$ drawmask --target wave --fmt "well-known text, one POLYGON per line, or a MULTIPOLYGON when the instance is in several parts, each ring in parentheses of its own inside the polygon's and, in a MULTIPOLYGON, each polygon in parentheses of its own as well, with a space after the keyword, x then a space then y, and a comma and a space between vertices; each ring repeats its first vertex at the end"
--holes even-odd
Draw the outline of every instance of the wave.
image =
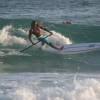
MULTIPOLYGON (((2 27, 0 31, 0 44, 3 46, 11 46, 15 44, 16 45, 23 45, 24 46, 29 44, 28 35, 29 28, 18 27, 14 27, 14 25, 7 25, 3 27, 2 27)), ((48 37, 48 41, 52 42, 54 45, 70 44, 72 44, 72 41, 67 37, 66 37, 61 33, 59 33, 55 31, 50 31, 54 34, 52 36, 48 37)), ((51 34, 42 30, 43 34, 48 35, 46 34, 51 34)))
POLYGON ((22 45, 27 45, 27 41, 23 38, 15 36, 10 34, 13 29, 14 28, 10 25, 3 27, 0 31, 0 44, 2 44, 4 46, 17 44, 22 45))
MULTIPOLYGON (((24 52, 20 53, 19 51, 26 48, 27 46, 31 45, 28 39, 28 32, 30 27, 31 21, 32 20, 21 19, 13 20, 15 19, 11 20, 8 19, 7 21, 3 22, 0 23, 0 66, 2 66, 2 68, 0 68, 0 71, 7 72, 19 72, 23 71, 24 72, 28 71, 37 72, 35 71, 44 72, 44 71, 51 72, 59 71, 62 72, 73 72, 77 71, 77 67, 79 67, 81 72, 85 72, 84 71, 88 72, 99 71, 100 59, 99 61, 100 57, 99 55, 100 53, 99 51, 93 51, 88 53, 72 55, 62 55, 50 53, 52 51, 50 47, 47 45, 44 46, 43 50, 42 52, 39 48, 41 44, 42 43, 40 43, 33 47, 29 49, 28 49, 24 52), (47 48, 50 52, 46 51, 45 48, 47 48)), ((61 46, 64 44, 69 44, 76 45, 80 43, 95 43, 100 42, 100 33, 99 35, 100 30, 100 26, 91 26, 75 24, 70 25, 64 24, 58 24, 45 22, 44 21, 43 26, 45 26, 54 34, 50 37, 48 37, 48 41, 52 42, 53 44, 57 46, 61 46)), ((45 34, 45 35, 50 33, 48 33, 42 32, 45 34)), ((33 38, 33 42, 35 40, 36 42, 36 39, 33 38)), ((94 45, 90 46, 91 47, 94 45)))
POLYGON ((100 85, 99 74, 90 75, 88 74, 81 74, 77 75, 75 74, 71 74, 47 73, 23 73, 17 74, 18 73, 14 74, 1 74, 0 77, 1 82, 0 86, 2 95, 0 97, 2 100, 5 99, 13 99, 13 96, 15 99, 22 100, 91 100, 100 100, 100 85), (5 92, 6 92, 6 94, 2 94, 5 92), (9 92, 8 90, 9 87, 9 92))
MULTIPOLYGON (((53 31, 53 35, 51 37, 47 38, 54 43, 56 45, 65 44, 80 43, 99 42, 100 38, 99 31, 100 33, 99 29, 100 27, 98 26, 94 26, 82 25, 76 24, 68 25, 61 23, 63 24, 57 24, 45 22, 42 22, 43 26, 46 26, 52 33, 53 31)), ((31 21, 31 19, 4 19, 0 19, 1 23, 0 24, 1 25, 0 28, 0 44, 4 46, 17 44, 25 46, 25 45, 29 44, 28 36, 28 32, 30 27, 31 21)))

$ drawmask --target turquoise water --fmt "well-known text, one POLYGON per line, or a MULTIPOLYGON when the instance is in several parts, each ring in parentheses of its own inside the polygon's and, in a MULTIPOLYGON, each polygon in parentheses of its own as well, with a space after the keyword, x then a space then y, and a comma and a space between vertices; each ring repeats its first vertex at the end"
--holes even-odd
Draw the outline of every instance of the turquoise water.
MULTIPOLYGON (((39 47, 41 45, 39 44, 23 52, 19 52, 30 45, 28 38, 28 33, 32 19, 36 19, 44 26, 55 34, 47 39, 56 45, 70 44, 87 43, 92 43, 100 42, 100 15, 99 11, 100 1, 98 0, 82 0, 84 1, 76 0, 55 0, 51 1, 43 0, 17 0, 19 1, 11 0, 0 0, 0 100, 91 100, 100 100, 100 74, 99 76, 100 68, 100 49, 93 51, 85 53, 77 54, 58 54, 50 51, 49 47, 46 45, 49 50, 47 51, 43 49, 42 51, 39 47), (63 24, 63 20, 71 20, 73 24, 63 24)), ((36 41, 35 37, 33 41, 36 41)))

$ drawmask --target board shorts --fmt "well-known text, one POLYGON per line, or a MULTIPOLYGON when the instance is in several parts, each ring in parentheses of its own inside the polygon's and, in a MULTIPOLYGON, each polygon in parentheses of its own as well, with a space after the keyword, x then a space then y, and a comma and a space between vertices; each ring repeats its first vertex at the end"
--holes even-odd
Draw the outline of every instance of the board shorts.
POLYGON ((40 41, 49 45, 50 44, 51 44, 48 40, 47 36, 45 36, 41 35, 38 39, 40 41))

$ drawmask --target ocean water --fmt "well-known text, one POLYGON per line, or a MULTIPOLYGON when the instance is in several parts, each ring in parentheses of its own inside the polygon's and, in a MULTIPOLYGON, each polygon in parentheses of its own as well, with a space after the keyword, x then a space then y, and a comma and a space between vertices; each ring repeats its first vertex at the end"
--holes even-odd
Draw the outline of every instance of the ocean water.
MULTIPOLYGON (((42 25, 52 32, 53 32, 53 36, 47 38, 55 45, 59 45, 60 46, 64 44, 68 44, 68 45, 72 44, 87 43, 100 43, 100 1, 98 0, 52 0, 54 1, 42 0, 0 0, 0 100, 91 100, 100 100, 100 73, 99 75, 100 69, 100 49, 93 51, 85 53, 73 54, 62 54, 51 52, 51 50, 46 44, 45 47, 49 49, 48 51, 44 49, 42 51, 40 48, 40 43, 28 49, 23 52, 19 52, 26 48, 30 45, 28 38, 28 33, 32 19, 38 20, 42 25), (72 24, 64 24, 63 21, 68 20, 72 21, 72 24)), ((36 41, 36 40, 33 36, 33 40, 36 41)), ((47 34, 49 33, 43 32, 47 34)))

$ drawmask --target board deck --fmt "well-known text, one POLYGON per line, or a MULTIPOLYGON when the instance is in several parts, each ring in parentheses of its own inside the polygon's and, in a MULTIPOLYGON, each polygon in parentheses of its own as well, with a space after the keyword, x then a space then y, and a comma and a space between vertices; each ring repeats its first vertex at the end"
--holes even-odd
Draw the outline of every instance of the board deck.
POLYGON ((100 43, 78 43, 80 44, 76 44, 64 45, 64 49, 61 51, 62 53, 73 54, 80 53, 93 51, 99 49, 100 49, 100 43))
POLYGON ((60 50, 56 50, 51 48, 52 49, 45 48, 46 51, 55 52, 55 53, 64 54, 75 54, 82 53, 89 52, 100 49, 100 43, 81 43, 77 44, 65 44, 63 50, 59 51, 60 50))

